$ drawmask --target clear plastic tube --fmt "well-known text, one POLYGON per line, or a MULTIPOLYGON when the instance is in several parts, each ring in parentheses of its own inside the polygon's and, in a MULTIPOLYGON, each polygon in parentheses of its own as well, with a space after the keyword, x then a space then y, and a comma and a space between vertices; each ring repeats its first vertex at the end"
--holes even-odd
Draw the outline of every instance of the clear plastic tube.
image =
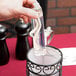
MULTIPOLYGON (((42 8, 40 7, 36 9, 33 9, 38 12, 39 16, 37 19, 33 19, 32 21, 33 29, 30 33, 30 34, 33 38, 33 47, 35 50, 35 54, 38 55, 45 55, 47 53, 44 51, 39 49, 43 49, 41 48, 45 47, 45 42, 44 29, 44 22, 42 8)), ((39 5, 39 4, 38 3, 38 5, 39 5)))
MULTIPOLYGON (((42 47, 45 47, 45 42, 44 29, 44 23, 43 12, 41 6, 40 7, 39 3, 35 3, 34 6, 35 6, 34 10, 38 12, 39 16, 40 23, 39 26, 41 23, 41 27, 39 33, 39 42, 42 47)), ((36 23, 35 22, 33 18, 33 27, 35 28, 36 23)))

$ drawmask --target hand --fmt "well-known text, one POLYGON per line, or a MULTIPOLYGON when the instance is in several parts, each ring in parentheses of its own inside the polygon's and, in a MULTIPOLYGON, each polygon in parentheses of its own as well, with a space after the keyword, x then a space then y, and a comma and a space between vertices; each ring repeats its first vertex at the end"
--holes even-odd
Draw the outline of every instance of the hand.
POLYGON ((38 1, 34 0, 0 0, 0 21, 7 20, 13 18, 23 18, 23 19, 25 23, 29 22, 31 18, 37 18, 38 17, 38 13, 31 8, 34 8, 34 5, 33 4, 38 1))

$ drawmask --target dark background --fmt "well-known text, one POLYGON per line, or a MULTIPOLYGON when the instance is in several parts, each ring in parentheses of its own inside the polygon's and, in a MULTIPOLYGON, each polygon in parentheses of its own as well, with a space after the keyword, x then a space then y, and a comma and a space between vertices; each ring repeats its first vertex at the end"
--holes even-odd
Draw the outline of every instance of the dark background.
POLYGON ((44 25, 46 29, 46 23, 47 11, 47 4, 48 0, 38 0, 38 1, 40 4, 43 10, 44 20, 44 25))

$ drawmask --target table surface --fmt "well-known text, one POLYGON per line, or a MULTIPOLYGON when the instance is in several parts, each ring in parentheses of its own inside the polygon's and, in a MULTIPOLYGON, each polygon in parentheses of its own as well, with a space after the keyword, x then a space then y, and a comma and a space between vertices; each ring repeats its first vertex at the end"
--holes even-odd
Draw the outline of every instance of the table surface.
MULTIPOLYGON (((18 60, 16 60, 15 55, 16 39, 17 38, 11 38, 6 40, 10 55, 10 58, 9 63, 3 66, 0 66, 0 76, 26 76, 26 60, 22 61, 18 60)), ((53 46, 57 48, 73 47, 76 47, 76 33, 71 33, 73 34, 66 34, 54 35, 52 39, 52 40, 49 45, 53 46)), ((76 74, 76 65, 72 65, 70 66, 63 66, 62 69, 62 76, 75 76, 76 74)))

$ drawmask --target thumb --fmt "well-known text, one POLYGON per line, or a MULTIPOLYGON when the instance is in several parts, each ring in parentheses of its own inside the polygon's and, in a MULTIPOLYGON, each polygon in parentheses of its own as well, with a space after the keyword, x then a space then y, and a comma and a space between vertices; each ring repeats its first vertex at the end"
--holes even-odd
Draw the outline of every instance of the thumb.
POLYGON ((32 9, 23 7, 22 8, 18 10, 18 13, 21 15, 27 16, 33 18, 38 18, 38 13, 32 9))

